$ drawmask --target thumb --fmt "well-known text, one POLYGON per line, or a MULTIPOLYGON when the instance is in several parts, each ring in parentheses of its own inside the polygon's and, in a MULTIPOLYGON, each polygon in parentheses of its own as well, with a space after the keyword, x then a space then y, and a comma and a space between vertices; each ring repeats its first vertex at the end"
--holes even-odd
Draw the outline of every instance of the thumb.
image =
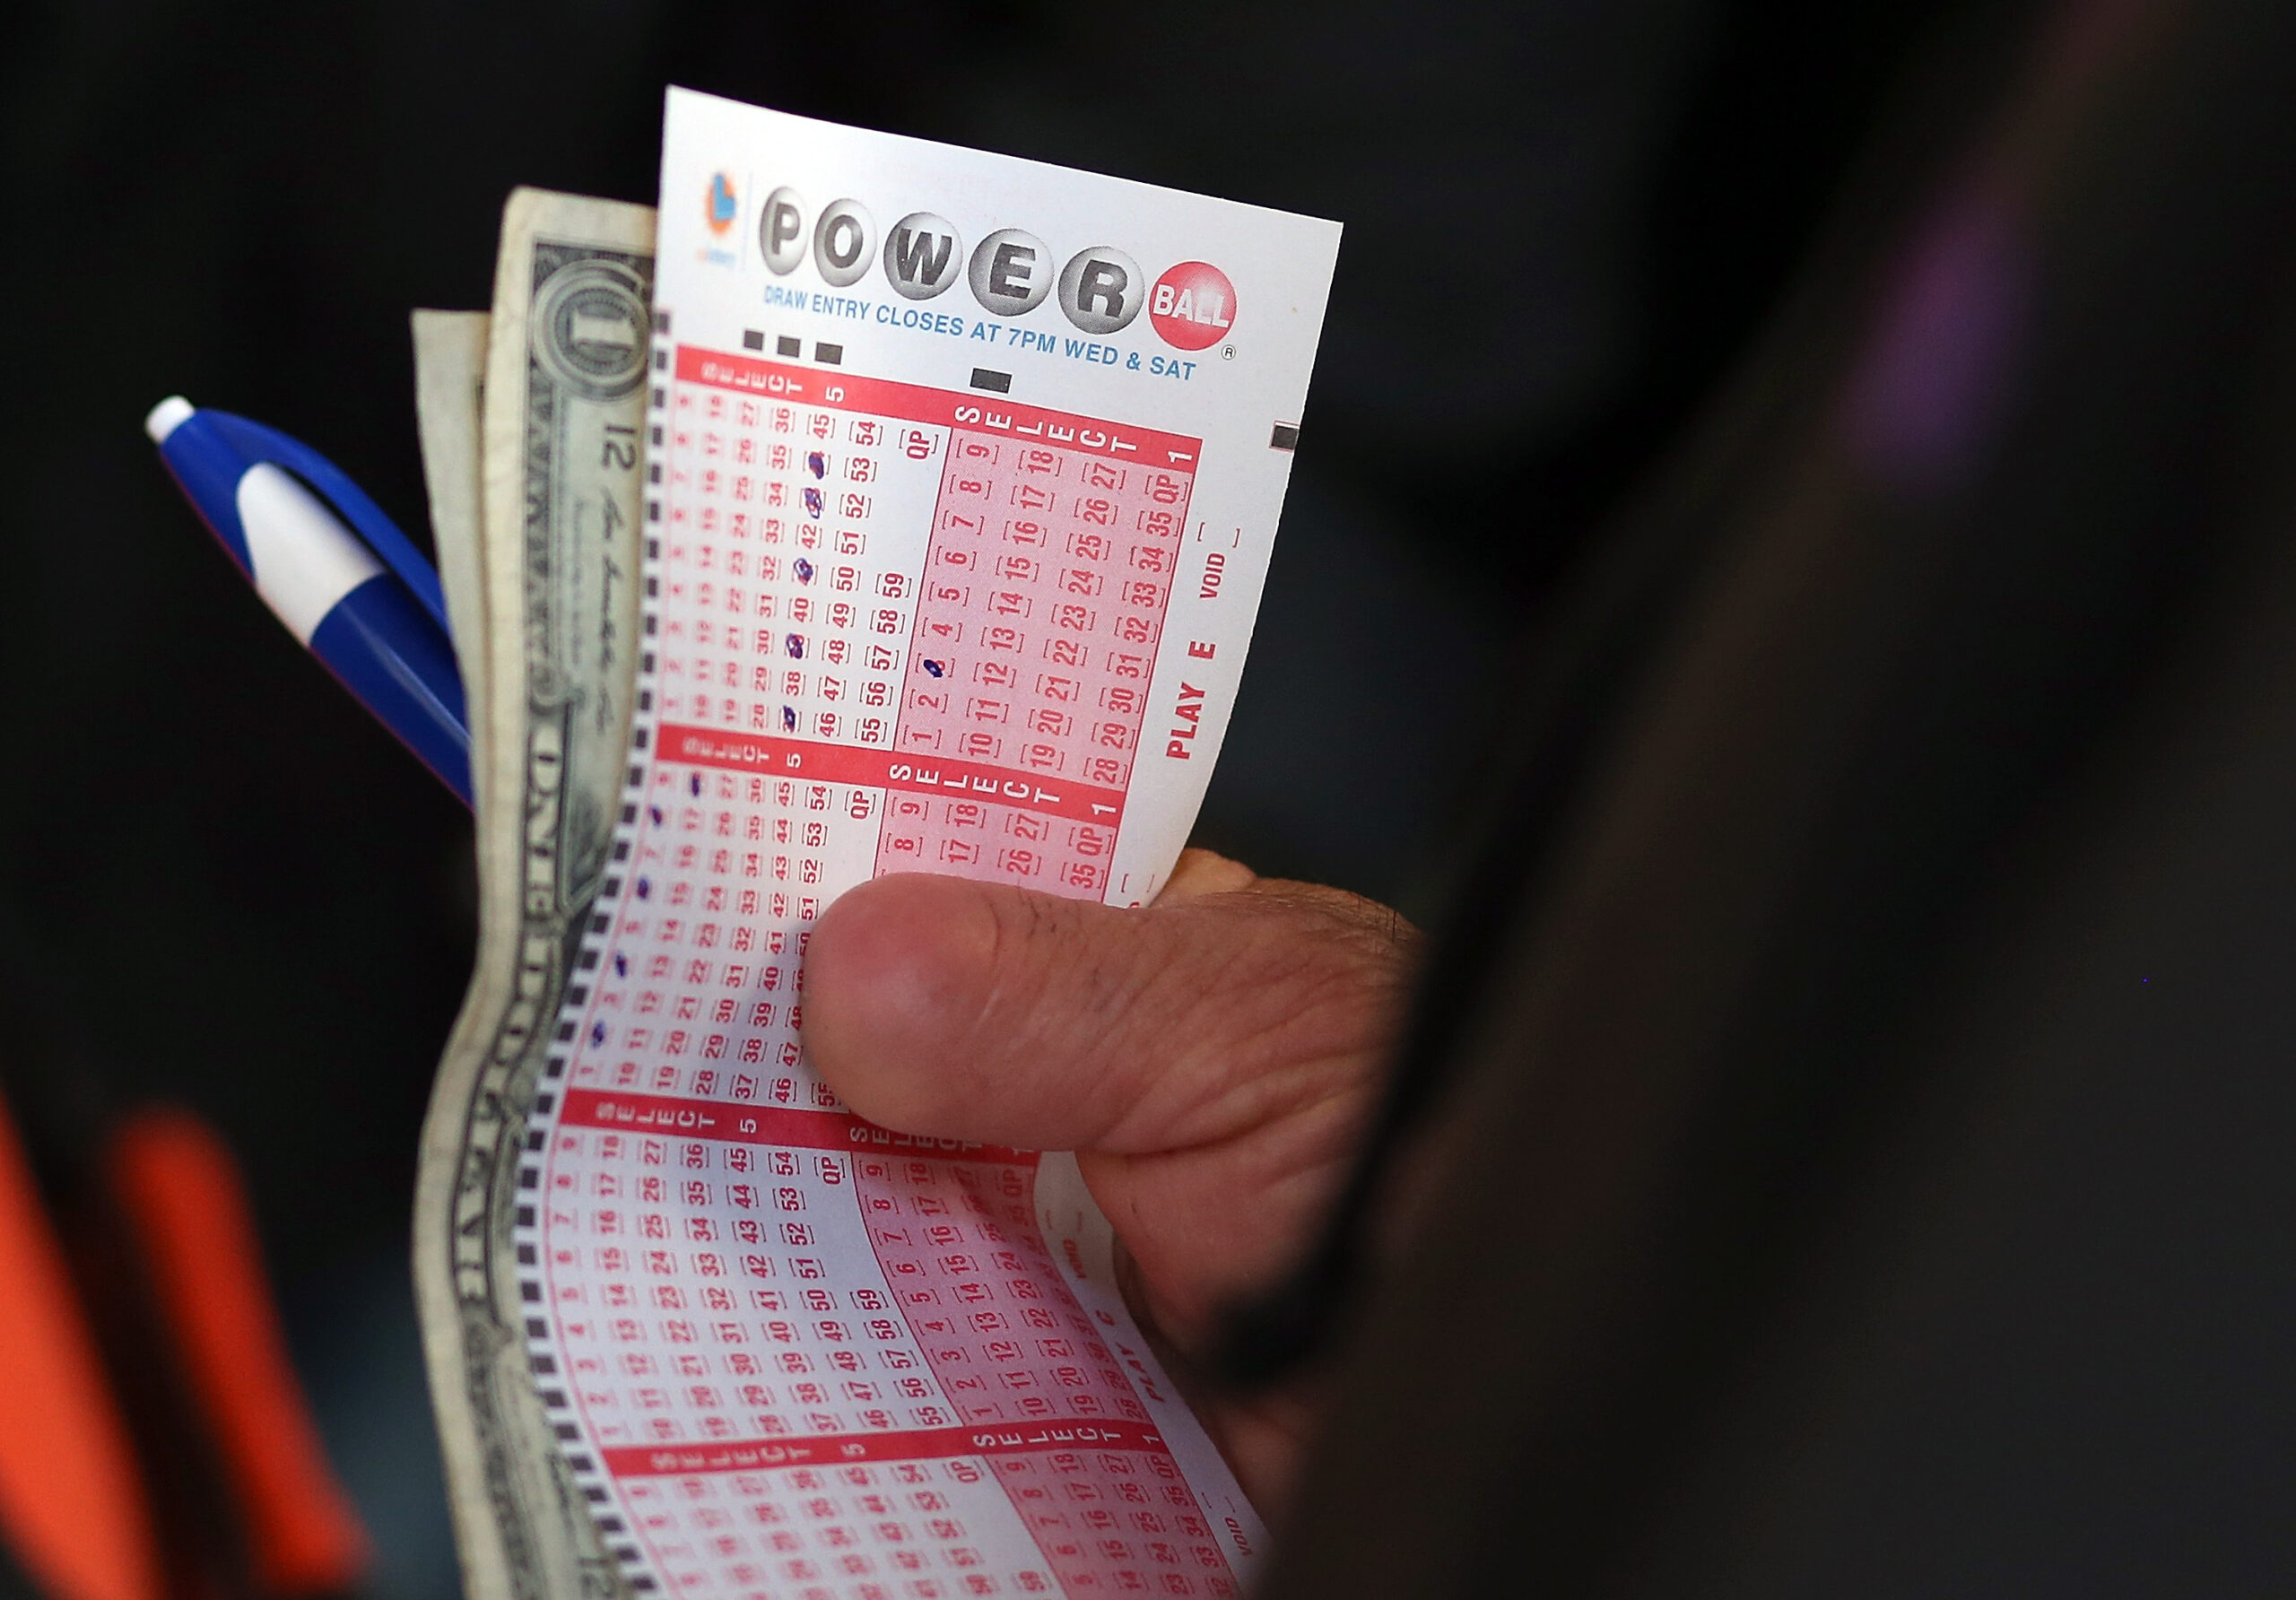
POLYGON ((1149 909, 1122 909, 994 884, 935 875, 902 874, 863 883, 836 901, 815 927, 806 961, 806 1046, 813 1067, 861 1115, 899 1131, 1032 1148, 1143 1153, 1217 1143, 1248 1133, 1327 1095, 1334 1074, 1383 1044, 1405 976, 1405 925, 1391 912, 1336 891, 1252 880, 1244 869, 1199 857, 1174 886, 1248 883, 1245 889, 1169 894, 1149 909))

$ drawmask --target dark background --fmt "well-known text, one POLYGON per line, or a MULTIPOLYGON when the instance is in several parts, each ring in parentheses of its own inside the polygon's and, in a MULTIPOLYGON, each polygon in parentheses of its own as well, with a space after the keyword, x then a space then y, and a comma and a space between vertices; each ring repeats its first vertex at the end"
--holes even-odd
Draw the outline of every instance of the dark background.
POLYGON ((1603 0, 1143 8, 851 0, 833 6, 144 4, 19 6, 0 73, 0 279, 10 335, 6 777, 0 802, 0 903, 47 956, 50 1004, 78 1018, 121 1084, 206 1113, 244 1159, 295 1347, 339 1464, 378 1537, 384 1596, 442 1597, 455 1589, 404 1265, 413 1152, 431 1070, 469 966, 474 917, 467 819, 265 615, 178 499, 139 428, 147 407, 171 392, 280 425, 329 455, 423 540, 406 310, 486 304, 501 199, 517 182, 652 201, 664 83, 1316 213, 1346 223, 1338 281, 1254 656, 1198 836, 1265 871, 1339 883, 1432 916, 1439 861, 1509 673, 1608 514, 1677 435, 1778 304, 1941 7, 1603 0))

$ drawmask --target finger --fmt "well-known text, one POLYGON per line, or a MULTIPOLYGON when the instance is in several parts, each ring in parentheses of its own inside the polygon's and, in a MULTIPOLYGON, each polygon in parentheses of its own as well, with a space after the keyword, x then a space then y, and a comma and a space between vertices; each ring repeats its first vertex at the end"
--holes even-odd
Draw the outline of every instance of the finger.
POLYGON ((1181 852, 1172 874, 1156 897, 1156 905, 1170 905, 1212 893, 1239 892, 1250 888, 1259 880, 1249 867, 1206 849, 1189 848, 1181 852))
MULTIPOLYGON (((1299 886, 1259 884, 1250 892, 1184 892, 1178 900, 1134 911, 942 876, 900 875, 864 883, 839 900, 815 927, 806 963, 806 1045, 814 1067, 863 1116, 899 1130, 1035 1148, 1161 1151, 1218 1141, 1283 1116, 1326 1092, 1333 1065, 1383 1038, 1405 971, 1393 915, 1329 891, 1345 910, 1299 886)), ((1213 858, 1193 868, 1197 883, 1234 865, 1213 858)))

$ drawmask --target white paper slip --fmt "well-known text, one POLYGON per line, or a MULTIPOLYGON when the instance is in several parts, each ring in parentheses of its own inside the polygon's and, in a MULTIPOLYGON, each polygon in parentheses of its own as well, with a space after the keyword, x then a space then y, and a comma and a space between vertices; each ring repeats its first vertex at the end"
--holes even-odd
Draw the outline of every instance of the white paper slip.
POLYGON ((1110 1276, 1109 1237, 1067 1158, 899 1137, 850 1115, 804 1065, 802 967, 811 924, 843 889, 884 872, 933 870, 1133 906, 1155 894, 1188 833, 1229 717, 1276 526, 1339 237, 1335 224, 1016 160, 842 128, 673 90, 664 143, 648 437, 642 653, 630 779, 613 858, 571 979, 528 1143, 518 1237, 532 1358, 562 1448, 633 1587, 691 1596, 1227 1596, 1241 1589, 1265 1537, 1250 1507, 1126 1316, 1110 1276))

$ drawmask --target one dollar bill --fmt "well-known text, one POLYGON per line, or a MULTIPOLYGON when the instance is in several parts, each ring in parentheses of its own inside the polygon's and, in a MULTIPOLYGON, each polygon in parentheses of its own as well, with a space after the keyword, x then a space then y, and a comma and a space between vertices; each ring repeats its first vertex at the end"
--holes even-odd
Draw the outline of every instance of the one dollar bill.
POLYGON ((520 1204, 517 1159, 574 944, 604 870, 628 749, 637 639, 643 427, 655 214, 647 207, 520 188, 505 208, 492 314, 417 314, 418 404, 433 515, 472 723, 481 909, 479 960, 434 1086, 422 1140, 414 1229, 414 1276, 462 1568, 471 1600, 617 1596, 625 1587, 581 1490, 570 1477, 541 1403, 526 1323, 541 1308, 522 1305, 511 1241, 520 1204))

